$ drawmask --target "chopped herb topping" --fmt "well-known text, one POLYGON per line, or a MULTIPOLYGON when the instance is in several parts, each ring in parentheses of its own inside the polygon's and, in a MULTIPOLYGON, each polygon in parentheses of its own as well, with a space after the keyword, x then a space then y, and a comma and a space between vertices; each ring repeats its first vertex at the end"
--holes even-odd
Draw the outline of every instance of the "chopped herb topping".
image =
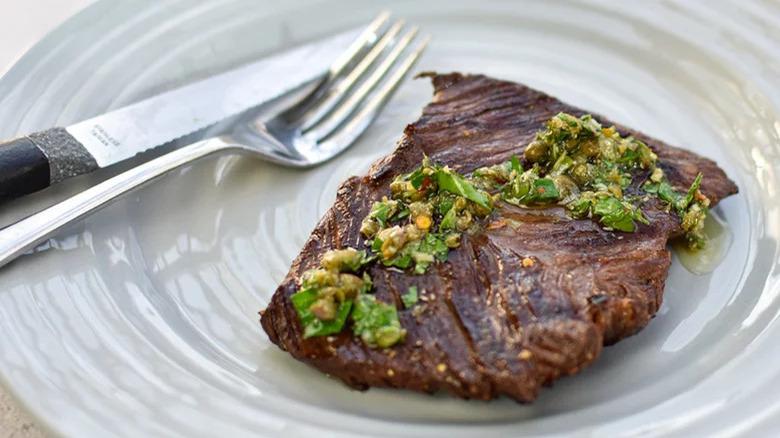
MULTIPOLYGON (((365 245, 374 255, 351 248, 326 252, 321 259, 321 268, 308 271, 303 276, 301 289, 291 297, 301 319, 305 337, 320 336, 339 332, 351 317, 353 333, 370 346, 384 348, 404 340, 405 332, 399 323, 396 306, 378 301, 370 292, 372 287, 371 280, 367 273, 359 275, 366 265, 376 260, 386 267, 401 269, 413 274, 423 275, 432 264, 447 261, 449 250, 460 246, 461 233, 477 229, 476 219, 486 217, 492 212, 494 200, 489 194, 450 168, 435 165, 426 156, 421 167, 410 173, 398 176, 391 184, 392 198, 385 197, 380 201, 375 202, 361 224, 361 233, 367 238, 365 245)), ((418 299, 418 288, 414 286, 401 299, 406 307, 414 306, 418 299)), ((522 167, 517 158, 514 163, 507 164, 507 176, 516 174, 522 167)))
POLYGON ((384 266, 406 269, 415 274, 424 274, 430 265, 436 262, 446 261, 449 249, 458 247, 460 243, 460 233, 475 229, 477 218, 485 217, 491 213, 493 206, 493 197, 453 170, 433 164, 426 156, 420 168, 408 174, 399 175, 391 184, 392 199, 383 198, 381 202, 376 203, 361 225, 361 233, 370 240, 371 250, 375 252, 384 266), (385 210, 389 213, 383 216, 386 220, 382 221, 374 212, 385 210), (409 211, 408 216, 394 215, 394 210, 409 211))
POLYGON ((341 250, 332 250, 325 253, 320 262, 321 268, 305 271, 302 280, 302 288, 290 297, 304 328, 304 338, 340 333, 351 314, 354 332, 362 337, 372 347, 388 347, 403 339, 404 332, 400 327, 394 305, 381 303, 374 296, 369 294, 372 287, 371 279, 367 273, 358 276, 359 271, 367 264, 373 261, 377 257, 366 257, 366 252, 349 248, 341 250))
MULTIPOLYGON (((520 207, 555 204, 562 205, 573 218, 593 218, 607 229, 628 232, 635 232, 639 224, 650 224, 638 205, 651 197, 627 196, 623 193, 634 183, 632 175, 640 173, 649 176, 642 186, 643 191, 663 201, 681 217, 681 224, 690 248, 702 248, 705 240, 702 230, 710 202, 699 190, 703 178, 700 173, 686 192, 677 191, 666 179, 663 170, 657 166, 658 157, 645 143, 633 137, 623 138, 614 127, 604 128, 589 115, 578 117, 559 112, 524 150, 524 162, 514 154, 507 162, 477 169, 469 179, 451 169, 434 164, 427 156, 417 170, 395 177, 390 186, 392 195, 374 203, 360 226, 367 252, 349 248, 325 252, 320 262, 321 267, 304 272, 300 290, 291 297, 304 329, 304 338, 339 333, 349 320, 354 334, 370 347, 386 348, 403 341, 406 334, 400 323, 396 304, 380 302, 371 292, 373 282, 364 268, 371 263, 417 275, 424 275, 432 265, 446 261, 450 250, 459 247, 462 235, 479 229, 479 220, 490 216, 498 199, 520 207)), ((400 298, 405 310, 415 306, 419 298, 418 286, 412 286, 400 298)), ((533 266, 533 259, 523 260, 523 266, 533 266)), ((508 223, 508 219, 491 222, 497 224, 508 223)))
POLYGON ((699 191, 700 184, 703 177, 701 173, 699 173, 685 195, 675 191, 668 182, 664 181, 657 183, 646 184, 643 188, 646 192, 656 194, 661 199, 665 201, 669 204, 670 208, 674 208, 678 214, 682 219, 681 225, 690 249, 694 250, 703 248, 706 242, 706 237, 702 232, 705 220, 709 210, 710 200, 699 191))
POLYGON ((656 166, 658 157, 645 143, 633 137, 622 138, 614 127, 604 128, 589 115, 578 117, 560 112, 549 121, 545 130, 539 132, 525 150, 524 158, 532 167, 523 171, 516 157, 504 163, 475 170, 473 180, 477 187, 487 190, 499 190, 501 198, 508 203, 519 206, 557 204, 565 206, 571 216, 578 218, 590 217, 601 223, 604 227, 626 232, 635 232, 638 223, 650 224, 637 203, 640 198, 623 196, 633 181, 632 175, 637 169, 649 171, 650 178, 643 187, 644 191, 656 196, 678 212, 682 220, 682 226, 691 248, 701 248, 705 241, 701 231, 710 201, 699 191, 701 173, 686 193, 679 192, 666 180, 662 169, 656 166))

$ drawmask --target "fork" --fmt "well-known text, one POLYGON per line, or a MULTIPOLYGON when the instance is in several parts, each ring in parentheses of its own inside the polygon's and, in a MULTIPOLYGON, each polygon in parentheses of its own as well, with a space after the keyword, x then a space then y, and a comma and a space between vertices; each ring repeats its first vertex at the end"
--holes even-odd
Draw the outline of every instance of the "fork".
POLYGON ((349 48, 332 65, 312 91, 301 99, 292 93, 279 98, 281 102, 293 100, 271 118, 260 117, 257 109, 249 110, 232 118, 219 128, 219 135, 182 147, 117 175, 84 191, 0 230, 0 268, 48 239, 70 224, 104 207, 122 195, 175 169, 209 155, 228 152, 246 154, 291 167, 304 168, 318 165, 334 157, 349 147, 377 116, 428 43, 428 37, 412 49, 407 49, 419 31, 415 27, 400 35, 405 25, 403 19, 388 25, 389 14, 385 12, 375 19, 349 48))

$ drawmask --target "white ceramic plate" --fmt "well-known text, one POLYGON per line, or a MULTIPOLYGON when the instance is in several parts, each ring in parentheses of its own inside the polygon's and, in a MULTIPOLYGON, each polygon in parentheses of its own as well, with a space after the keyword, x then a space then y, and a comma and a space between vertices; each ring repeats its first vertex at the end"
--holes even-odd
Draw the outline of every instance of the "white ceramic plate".
MULTIPOLYGON (((480 72, 525 83, 716 160, 739 185, 740 194, 724 201, 716 210, 728 223, 735 238, 724 263, 710 275, 694 276, 673 261, 660 313, 642 333, 605 350, 595 365, 575 377, 563 379, 529 406, 503 400, 486 403, 388 390, 356 392, 299 363, 270 344, 257 318, 315 223, 332 202, 338 183, 392 150, 405 124, 415 119, 432 92, 427 81, 407 81, 379 119, 350 151, 335 161, 309 172, 285 170, 250 159, 222 156, 188 167, 98 213, 0 272, 0 367, 3 383, 51 430, 67 436, 449 436, 721 436, 768 434, 780 425, 780 348, 780 268, 778 264, 780 143, 780 5, 766 1, 694 2, 397 2, 387 5, 358 1, 259 2, 254 0, 97 2, 43 40, 0 80, 0 137, 80 120, 299 41, 366 22, 384 5, 435 36, 418 70, 480 72)), ((1 208, 0 222, 6 222, 107 175, 103 173, 1 208)))

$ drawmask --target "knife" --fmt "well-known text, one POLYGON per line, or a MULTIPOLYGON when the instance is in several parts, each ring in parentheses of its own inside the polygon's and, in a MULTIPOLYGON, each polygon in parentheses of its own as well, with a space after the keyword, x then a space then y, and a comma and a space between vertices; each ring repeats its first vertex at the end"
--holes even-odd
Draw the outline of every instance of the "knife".
POLYGON ((139 153, 208 127, 221 120, 274 99, 323 75, 331 64, 353 43, 363 28, 344 32, 181 87, 96 117, 63 128, 57 127, 0 142, 0 202, 40 190, 66 179, 117 163, 139 153))

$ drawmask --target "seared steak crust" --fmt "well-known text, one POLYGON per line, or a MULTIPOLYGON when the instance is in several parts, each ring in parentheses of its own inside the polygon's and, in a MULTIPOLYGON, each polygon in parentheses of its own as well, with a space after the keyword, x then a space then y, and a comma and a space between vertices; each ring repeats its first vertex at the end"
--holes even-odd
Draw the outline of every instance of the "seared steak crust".
MULTIPOLYGON (((368 348, 347 329, 338 335, 303 339, 299 319, 290 299, 303 272, 318 266, 320 256, 330 249, 347 247, 364 248, 359 225, 374 201, 390 194, 389 184, 397 174, 409 172, 420 165, 423 154, 466 175, 477 168, 508 160, 513 153, 521 157, 524 148, 551 117, 561 111, 576 115, 585 113, 545 94, 515 83, 454 73, 445 75, 430 74, 436 93, 418 121, 408 126, 395 152, 374 163, 365 177, 351 177, 341 185, 334 205, 320 221, 263 314, 261 322, 271 341, 297 358, 361 390, 370 386, 404 388, 428 393, 443 390, 457 397, 489 399, 505 395, 524 402, 533 401, 542 385, 548 385, 561 376, 574 374, 595 360, 603 347, 640 331, 658 310, 670 262, 667 239, 682 234, 678 215, 666 212, 661 201, 642 208, 651 225, 638 224, 636 233, 607 232, 590 220, 572 220, 561 207, 533 210, 500 205, 497 214, 504 218, 474 235, 464 235, 461 248, 450 251, 448 262, 432 265, 425 275, 411 275, 375 266, 369 268, 378 299, 403 309, 400 297, 414 284, 422 291, 424 311, 398 310, 402 324, 408 331, 406 341, 387 351, 368 348)), ((620 135, 633 135, 647 143, 656 153, 670 183, 685 190, 700 171, 704 176, 701 190, 714 204, 738 189, 712 161, 619 126, 620 135)), ((637 194, 641 178, 627 192, 637 194)), ((594 115, 606 127, 614 123, 594 115)))

